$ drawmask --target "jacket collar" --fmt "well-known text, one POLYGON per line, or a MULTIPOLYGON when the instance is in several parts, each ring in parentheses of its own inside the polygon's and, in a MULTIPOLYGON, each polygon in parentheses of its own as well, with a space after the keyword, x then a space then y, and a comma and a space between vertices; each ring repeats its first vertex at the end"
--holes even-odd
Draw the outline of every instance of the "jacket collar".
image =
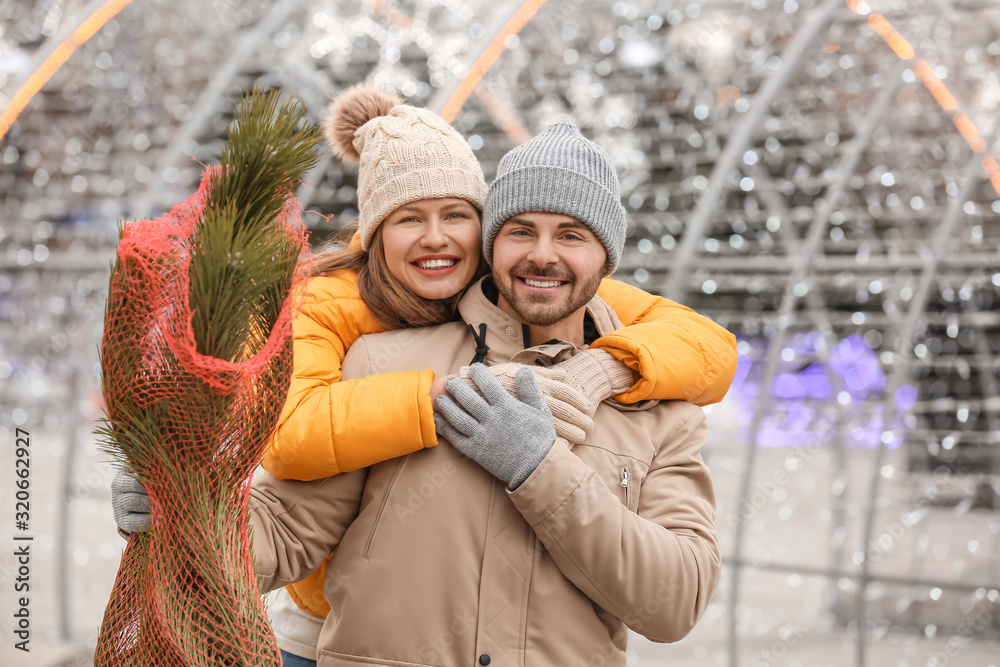
MULTIPOLYGON (((486 276, 468 289, 459 302, 458 310, 463 320, 474 328, 477 335, 481 324, 486 324, 485 342, 489 350, 485 359, 488 365, 512 361, 516 355, 527 349, 542 353, 534 356, 548 357, 553 364, 576 353, 581 349, 566 341, 548 342, 530 349, 526 326, 491 302, 484 292, 483 283, 491 277, 486 276)), ((587 305, 587 309, 599 334, 603 336, 623 327, 614 312, 600 297, 595 296, 587 305)))

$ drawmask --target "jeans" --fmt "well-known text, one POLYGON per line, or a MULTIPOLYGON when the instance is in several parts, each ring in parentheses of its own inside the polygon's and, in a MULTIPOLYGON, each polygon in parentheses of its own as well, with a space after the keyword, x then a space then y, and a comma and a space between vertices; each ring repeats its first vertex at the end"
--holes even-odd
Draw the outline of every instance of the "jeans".
POLYGON ((282 663, 282 667, 316 667, 317 662, 282 650, 281 653, 282 663))

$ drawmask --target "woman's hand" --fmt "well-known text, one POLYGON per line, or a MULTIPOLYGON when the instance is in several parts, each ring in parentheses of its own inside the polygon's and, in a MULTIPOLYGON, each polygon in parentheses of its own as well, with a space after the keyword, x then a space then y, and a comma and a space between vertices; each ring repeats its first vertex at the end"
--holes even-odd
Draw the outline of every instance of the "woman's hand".
POLYGON ((433 381, 430 393, 430 397, 433 405, 438 397, 446 393, 445 386, 448 379, 454 377, 460 377, 454 373, 450 375, 438 376, 436 375, 433 381))

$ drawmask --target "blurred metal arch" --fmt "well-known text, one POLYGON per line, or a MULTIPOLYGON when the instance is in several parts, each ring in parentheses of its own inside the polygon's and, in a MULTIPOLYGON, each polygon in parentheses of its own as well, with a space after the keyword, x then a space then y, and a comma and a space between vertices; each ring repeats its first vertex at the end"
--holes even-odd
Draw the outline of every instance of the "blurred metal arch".
MULTIPOLYGON (((894 69, 874 104, 869 110, 860 129, 849 146, 838 170, 837 180, 833 183, 820 203, 807 235, 798 252, 778 311, 775 317, 775 329, 768 345, 761 386, 770 388, 775 378, 779 359, 791 320, 791 314, 799 300, 796 290, 799 284, 804 284, 820 248, 821 239, 828 230, 828 222, 836 201, 846 190, 849 179, 853 176, 861 157, 870 144, 872 135, 884 116, 902 80, 901 75, 906 64, 901 60, 894 69)), ((742 507, 749 496, 759 445, 758 438, 762 421, 772 401, 771 393, 762 391, 759 395, 750 427, 744 466, 741 478, 738 506, 742 507)), ((736 667, 739 654, 739 644, 734 611, 739 602, 739 590, 742 568, 738 567, 733 570, 733 581, 730 598, 730 624, 729 628, 730 664, 736 667)), ((734 544, 734 557, 741 561, 746 522, 741 520, 737 523, 734 544)))
POLYGON ((164 171, 179 162, 185 144, 199 135, 212 115, 217 112, 224 98, 221 94, 229 83, 240 71, 257 45, 269 36, 304 0, 283 0, 275 3, 268 14, 253 27, 247 30, 244 37, 239 40, 239 45, 214 73, 199 96, 192 113, 157 157, 156 165, 152 172, 152 181, 144 191, 132 215, 137 219, 146 218, 151 214, 164 184, 164 171))
MULTIPOLYGON (((938 268, 948 252, 947 239, 953 235, 961 217, 963 204, 968 200, 975 186, 981 179, 981 158, 974 152, 963 173, 961 186, 955 196, 950 200, 946 216, 935 232, 931 245, 932 255, 921 274, 919 286, 906 317, 898 326, 897 340, 910 347, 896 351, 897 359, 887 381, 883 412, 884 417, 888 422, 888 415, 894 414, 896 407, 896 391, 902 386, 905 373, 909 370, 909 364, 912 360, 912 342, 926 310, 931 290, 938 268)), ((865 596, 867 586, 871 579, 870 568, 872 557, 872 539, 877 511, 883 463, 887 447, 880 443, 876 450, 870 481, 866 516, 861 546, 860 579, 857 598, 860 612, 858 621, 856 649, 858 667, 864 667, 867 663, 867 621, 868 609, 865 596)))
POLYGON ((707 187, 702 191, 695 210, 686 223, 683 236, 677 248, 663 293, 667 297, 677 301, 683 293, 683 284, 711 217, 724 193, 726 176, 738 163, 741 156, 769 110, 771 103, 786 86, 803 61, 803 57, 814 44, 819 33, 833 18, 835 12, 842 4, 842 0, 826 0, 823 4, 813 12, 790 46, 783 53, 781 66, 766 81, 754 96, 747 115, 727 142, 709 177, 707 187))

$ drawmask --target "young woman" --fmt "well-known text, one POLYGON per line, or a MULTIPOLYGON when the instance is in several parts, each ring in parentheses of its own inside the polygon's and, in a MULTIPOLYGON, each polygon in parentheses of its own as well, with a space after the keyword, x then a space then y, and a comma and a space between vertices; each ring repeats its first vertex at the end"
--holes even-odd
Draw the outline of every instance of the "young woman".
MULTIPOLYGON (((437 445, 432 400, 443 391, 444 378, 435 378, 431 370, 376 375, 342 383, 340 367, 348 348, 362 335, 388 330, 439 324, 456 319, 455 305, 465 289, 482 275, 480 214, 487 190, 480 166, 468 145, 442 118, 365 85, 353 87, 332 102, 326 130, 334 155, 358 165, 359 221, 333 250, 319 253, 303 307, 294 322, 294 369, 288 397, 262 466, 278 478, 310 480, 350 471, 437 445)), ((607 396, 581 397, 571 383, 542 383, 559 431, 571 441, 587 431, 587 404, 613 396, 626 404, 648 399, 680 399, 703 405, 722 400, 736 370, 735 338, 728 331, 685 307, 606 278, 597 294, 613 307, 626 328, 600 339, 575 360, 602 366, 610 376, 629 380, 610 384, 607 396)), ((329 609, 323 594, 327 565, 287 590, 294 602, 311 616, 280 602, 270 612, 287 665, 304 664, 288 653, 310 656, 315 652, 315 634, 329 609)))

